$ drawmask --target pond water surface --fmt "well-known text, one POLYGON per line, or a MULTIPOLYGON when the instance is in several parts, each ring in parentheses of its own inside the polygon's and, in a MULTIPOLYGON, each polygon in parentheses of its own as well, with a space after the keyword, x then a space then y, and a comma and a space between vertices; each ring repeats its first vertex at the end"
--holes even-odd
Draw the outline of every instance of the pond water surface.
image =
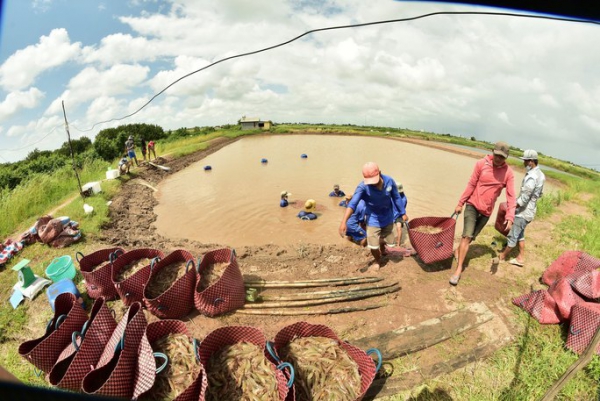
MULTIPOLYGON (((174 238, 184 238, 236 247, 245 245, 313 243, 336 244, 345 242, 338 234, 338 228, 345 209, 337 204, 343 199, 328 197, 334 184, 339 184, 342 190, 351 194, 362 179, 361 168, 366 161, 376 161, 383 173, 392 176, 398 183, 402 183, 408 199, 407 211, 409 218, 451 215, 468 181, 476 160, 471 157, 388 138, 355 136, 303 135, 247 136, 162 181, 158 187, 155 225, 160 234, 174 238), (310 198, 316 199, 318 220, 304 221, 296 217, 305 201, 310 198), (292 193, 290 206, 283 208, 279 207, 280 193, 283 189, 292 193), (206 165, 213 167, 210 171, 203 170, 206 165), (263 158, 269 162, 260 163, 263 158)), ((524 172, 515 171, 515 188, 517 195, 524 172)), ((462 233, 462 215, 457 222, 456 234, 462 233)), ((505 200, 504 192, 497 203, 505 200)))

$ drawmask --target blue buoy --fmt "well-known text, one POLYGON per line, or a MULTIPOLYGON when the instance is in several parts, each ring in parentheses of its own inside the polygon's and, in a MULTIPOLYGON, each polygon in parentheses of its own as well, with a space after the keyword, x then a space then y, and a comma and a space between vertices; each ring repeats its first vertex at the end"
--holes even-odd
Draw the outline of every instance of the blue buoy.
POLYGON ((204 165, 204 169, 205 171, 212 170, 212 167, 210 165, 206 165, 205 167, 204 165))
POLYGON ((261 160, 261 164, 262 162, 263 164, 268 162, 268 161, 266 158, 262 158, 261 160))
POLYGON ((306 159, 308 157, 307 154, 303 154, 302 153, 301 158, 306 159))

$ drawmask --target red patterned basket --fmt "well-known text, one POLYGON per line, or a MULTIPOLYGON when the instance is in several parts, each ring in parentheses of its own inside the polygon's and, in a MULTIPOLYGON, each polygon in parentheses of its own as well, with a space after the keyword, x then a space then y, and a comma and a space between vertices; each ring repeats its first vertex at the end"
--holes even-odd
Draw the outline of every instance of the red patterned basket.
POLYGON ((149 278, 143 290, 143 302, 147 309, 154 315, 162 319, 177 319, 185 317, 194 307, 194 297, 196 281, 196 275, 194 259, 190 252, 183 250, 175 250, 157 263, 151 266, 151 270, 149 278), (155 276, 165 267, 180 262, 186 262, 186 273, 172 284, 171 287, 161 294, 154 298, 148 298, 147 289, 155 276))
POLYGON ((515 298, 512 300, 513 304, 520 307, 527 312, 540 323, 545 324, 556 324, 560 322, 560 312, 555 300, 549 293, 547 290, 539 290, 531 292, 530 294, 525 294, 515 298))
MULTIPOLYGON (((572 309, 571 318, 571 322, 567 339, 566 347, 578 354, 583 353, 590 343, 595 334, 600 329, 600 304, 587 302, 586 302, 575 305, 572 309)), ((600 344, 594 353, 600 356, 600 344)))
POLYGON ((146 258, 151 260, 155 263, 164 257, 164 253, 156 249, 142 248, 127 252, 115 260, 112 266, 111 279, 116 290, 124 305, 129 306, 136 302, 143 302, 143 290, 150 276, 151 268, 149 264, 136 272, 131 276, 121 281, 117 281, 118 276, 122 269, 129 264, 146 258))
POLYGON ((453 253, 453 244, 456 224, 455 213, 450 217, 423 217, 410 220, 408 226, 408 232, 410 241, 413 247, 417 252, 422 261, 427 264, 442 261, 452 257, 453 253), (421 232, 416 229, 422 226, 429 226, 442 229, 439 233, 432 234, 421 232))
MULTIPOLYGON (((378 370, 381 364, 381 355, 377 349, 371 349, 366 352, 345 342, 341 341, 333 331, 329 327, 322 325, 315 325, 301 321, 285 327, 278 332, 274 339, 275 352, 284 347, 292 340, 299 337, 323 337, 330 338, 338 342, 339 346, 344 349, 353 360, 357 363, 361 381, 360 395, 356 399, 356 401, 362 400, 368 389, 371 385, 378 370), (370 356, 371 353, 377 353, 380 362, 377 365, 370 356)), ((276 353, 273 357, 277 359, 279 358, 276 353)))
POLYGON ((194 295, 194 301, 196 309, 201 313, 210 317, 233 311, 244 306, 245 302, 245 290, 243 277, 238 265, 236 255, 233 249, 225 248, 211 251, 204 255, 198 265, 196 276, 196 287, 194 295), (217 263, 229 263, 219 280, 214 283, 207 288, 202 290, 199 287, 203 273, 208 266, 217 263))
MULTIPOLYGON (((215 330, 208 334, 205 339, 201 342, 198 352, 202 365, 206 367, 212 355, 221 349, 226 346, 244 342, 254 344, 264 351, 267 358, 269 357, 266 351, 266 339, 262 331, 256 328, 247 326, 227 326, 215 330)), ((288 367, 288 364, 277 366, 269 360, 272 365, 273 370, 277 380, 279 396, 281 401, 285 400, 291 385, 281 369, 288 367)))
POLYGON ((109 300, 113 300, 119 297, 112 280, 112 264, 120 255, 124 254, 123 248, 108 248, 100 250, 84 256, 81 252, 77 252, 75 256, 80 268, 81 273, 85 280, 86 290, 91 299, 96 299, 102 296, 109 300))

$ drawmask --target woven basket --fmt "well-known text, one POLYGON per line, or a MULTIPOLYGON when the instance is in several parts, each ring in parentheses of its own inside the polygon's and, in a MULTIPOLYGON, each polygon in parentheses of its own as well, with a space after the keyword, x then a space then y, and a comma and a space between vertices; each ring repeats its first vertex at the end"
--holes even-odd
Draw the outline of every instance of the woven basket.
POLYGON ((142 268, 126 279, 118 282, 117 278, 122 269, 131 263, 144 259, 152 259, 153 261, 157 258, 162 259, 164 256, 163 252, 155 249, 142 248, 129 251, 118 258, 112 265, 111 279, 116 290, 124 305, 129 306, 136 302, 143 302, 143 290, 150 276, 151 269, 150 264, 142 268))
POLYGON ((114 286, 111 275, 112 269, 112 263, 125 251, 121 248, 108 248, 100 250, 84 256, 81 252, 76 252, 76 259, 79 264, 81 273, 84 278, 87 292, 90 298, 95 299, 100 297, 104 297, 108 300, 114 300, 118 298, 118 294, 114 286))
POLYGON ((428 264, 445 260, 453 256, 453 245, 456 222, 453 215, 450 217, 423 217, 410 220, 408 227, 409 240, 423 262, 428 264), (433 234, 425 233, 417 231, 420 226, 430 226, 440 228, 440 232, 433 234))

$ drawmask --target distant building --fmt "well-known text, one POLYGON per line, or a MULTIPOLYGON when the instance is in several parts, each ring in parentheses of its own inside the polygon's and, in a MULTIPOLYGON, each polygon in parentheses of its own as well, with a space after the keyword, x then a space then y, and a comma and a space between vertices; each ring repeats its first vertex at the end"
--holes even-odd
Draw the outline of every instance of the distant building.
POLYGON ((273 123, 270 121, 263 121, 258 118, 250 118, 243 116, 239 121, 242 130, 248 130, 259 129, 268 130, 272 127, 273 123))

